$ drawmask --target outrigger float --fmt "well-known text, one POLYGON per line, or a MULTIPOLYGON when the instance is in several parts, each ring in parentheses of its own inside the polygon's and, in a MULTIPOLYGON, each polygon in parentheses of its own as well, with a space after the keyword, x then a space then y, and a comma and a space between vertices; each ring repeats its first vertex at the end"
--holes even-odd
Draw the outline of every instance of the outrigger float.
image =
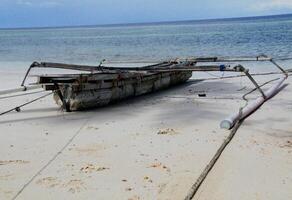
POLYGON ((90 66, 66 64, 54 63, 33 63, 28 70, 22 85, 24 85, 25 80, 32 68, 58 68, 83 71, 88 73, 72 74, 44 75, 38 77, 37 84, 41 84, 45 90, 49 90, 54 91, 54 97, 57 103, 63 107, 67 112, 88 109, 102 106, 128 98, 153 92, 179 84, 186 82, 192 75, 192 71, 220 71, 233 71, 229 67, 221 66, 196 66, 197 61, 206 61, 211 59, 193 59, 191 60, 179 60, 163 62, 157 64, 140 67, 131 68, 96 66, 90 66))
MULTIPOLYGON (((140 67, 105 67, 102 63, 98 66, 93 66, 53 63, 39 63, 35 62, 30 66, 22 83, 23 86, 28 75, 33 68, 56 68, 83 71, 83 73, 73 74, 42 75, 38 77, 37 84, 42 85, 44 89, 54 91, 54 98, 58 104, 62 106, 67 112, 83 110, 102 106, 128 98, 149 93, 173 86, 187 81, 192 75, 192 71, 220 71, 245 72, 254 83, 255 82, 243 66, 237 65, 233 67, 224 64, 198 65, 198 63, 212 63, 242 61, 247 61, 251 59, 221 59, 214 56, 209 58, 197 58, 179 59, 162 62, 156 64, 140 67)), ((269 59, 265 57, 258 57, 252 60, 262 61, 269 59)))
POLYGON ((27 71, 20 88, 13 90, 0 92, 0 95, 15 92, 24 91, 29 89, 25 85, 26 80, 33 68, 53 68, 80 71, 80 73, 71 74, 71 73, 64 74, 44 75, 38 75, 35 85, 42 86, 45 90, 53 92, 55 101, 67 112, 73 111, 77 111, 94 108, 120 101, 124 99, 149 93, 163 89, 186 82, 192 76, 192 72, 208 71, 237 72, 242 72, 251 80, 255 87, 262 95, 260 100, 253 105, 253 103, 234 115, 221 122, 221 127, 230 129, 239 118, 246 117, 264 102, 277 92, 284 81, 288 76, 287 72, 271 58, 263 55, 252 58, 248 57, 229 58, 209 57, 202 57, 198 58, 194 57, 166 61, 140 67, 115 67, 105 66, 104 61, 97 66, 67 64, 42 62, 43 63, 34 62, 27 71), (237 63, 246 62, 261 62, 268 61, 275 65, 285 76, 273 87, 269 91, 265 93, 253 78, 247 69, 237 63))

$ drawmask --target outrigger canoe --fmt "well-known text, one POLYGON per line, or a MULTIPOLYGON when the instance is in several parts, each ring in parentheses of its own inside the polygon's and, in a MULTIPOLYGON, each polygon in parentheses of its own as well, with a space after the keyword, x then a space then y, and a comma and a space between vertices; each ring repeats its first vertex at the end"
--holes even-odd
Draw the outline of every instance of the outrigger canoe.
POLYGON ((276 65, 283 73, 287 73, 270 58, 265 56, 260 56, 253 59, 249 58, 241 58, 227 59, 215 57, 192 58, 171 60, 141 67, 113 67, 103 66, 102 62, 99 66, 77 65, 69 64, 41 62, 43 63, 34 62, 28 70, 21 85, 24 86, 25 81, 32 68, 55 68, 84 71, 76 74, 68 74, 40 75, 36 84, 41 85, 46 90, 53 91, 55 101, 64 109, 69 112, 94 108, 107 105, 131 97, 138 96, 174 86, 186 82, 192 76, 192 72, 197 71, 219 71, 242 72, 250 79, 258 90, 265 96, 263 92, 259 86, 249 73, 249 71, 239 64, 232 67, 229 65, 219 64, 223 62, 267 61, 269 61, 276 65), (198 63, 210 63, 199 66, 198 63))
POLYGON ((64 105, 66 111, 74 111, 88 109, 102 106, 128 98, 145 94, 160 90, 175 85, 185 82, 192 76, 192 72, 157 72, 159 73, 145 72, 114 72, 113 73, 109 72, 86 74, 70 75, 70 77, 50 76, 40 76, 38 83, 44 85, 45 90, 51 90, 55 91, 54 98, 59 105, 64 105))
MULTIPOLYGON (((37 83, 43 85, 43 89, 54 91, 54 100, 67 111, 76 111, 94 108, 103 106, 126 99, 126 98, 138 96, 174 86, 186 82, 192 75, 192 71, 186 71, 176 70, 172 71, 168 70, 164 71, 154 71, 158 69, 171 69, 168 67, 172 66, 177 68, 179 64, 168 63, 164 63, 144 67, 134 68, 98 67, 83 66, 54 63, 34 63, 34 66, 46 68, 46 67, 53 68, 77 69, 89 72, 89 73, 72 74, 44 75, 39 76, 37 83)), ((180 63, 179 67, 185 67, 185 64, 180 63)))

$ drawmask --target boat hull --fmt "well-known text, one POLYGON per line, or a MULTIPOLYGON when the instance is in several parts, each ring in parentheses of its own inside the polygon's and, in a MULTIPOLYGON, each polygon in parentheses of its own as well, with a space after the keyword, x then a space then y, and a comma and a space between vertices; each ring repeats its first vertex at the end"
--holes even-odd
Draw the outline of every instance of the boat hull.
POLYGON ((88 82, 89 81, 75 83, 63 84, 59 84, 59 90, 54 92, 54 97, 57 103, 61 105, 68 111, 76 111, 89 109, 103 106, 123 100, 132 97, 138 96, 160 90, 185 82, 192 76, 192 72, 188 71, 177 71, 175 72, 164 72, 148 74, 137 74, 132 76, 120 78, 109 79, 105 80, 100 80, 88 82))

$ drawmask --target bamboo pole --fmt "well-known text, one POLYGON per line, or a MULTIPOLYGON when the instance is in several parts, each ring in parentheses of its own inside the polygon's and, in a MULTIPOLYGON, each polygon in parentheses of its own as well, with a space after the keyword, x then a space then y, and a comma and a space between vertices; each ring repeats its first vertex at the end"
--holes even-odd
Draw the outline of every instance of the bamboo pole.
POLYGON ((10 89, 6 90, 2 90, 0 91, 0 95, 12 94, 13 93, 22 92, 32 90, 39 89, 42 87, 39 85, 35 85, 37 86, 28 86, 26 87, 24 86, 17 88, 10 89))

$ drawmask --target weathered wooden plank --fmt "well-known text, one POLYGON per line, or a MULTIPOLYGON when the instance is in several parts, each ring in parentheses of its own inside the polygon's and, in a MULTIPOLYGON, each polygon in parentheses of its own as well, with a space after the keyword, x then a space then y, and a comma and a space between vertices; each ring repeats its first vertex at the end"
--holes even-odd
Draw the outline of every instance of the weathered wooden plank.
MULTIPOLYGON (((71 83, 63 83, 59 84, 60 89, 66 103, 65 107, 73 111, 78 110, 86 109, 105 105, 109 103, 133 96, 137 96, 141 95, 165 88, 178 83, 183 82, 187 80, 192 76, 192 72, 188 71, 189 72, 174 72, 156 73, 152 73, 144 75, 139 74, 139 76, 135 75, 125 79, 118 79, 98 80, 98 76, 94 76, 89 78, 86 76, 79 77, 77 82, 71 83)), ((58 100, 55 101, 59 102, 58 100)))
POLYGON ((61 78, 55 77, 50 77, 42 76, 38 78, 38 83, 41 84, 56 83, 72 83, 76 81, 76 78, 66 77, 68 78, 62 77, 61 78))
POLYGON ((58 89, 58 87, 56 85, 52 84, 46 84, 42 86, 44 87, 43 88, 48 91, 53 91, 58 89))
POLYGON ((36 67, 43 68, 54 68, 65 69, 74 70, 87 71, 91 72, 96 71, 96 67, 93 66, 81 65, 68 64, 58 63, 42 62, 43 63, 39 63, 41 64, 36 67))

